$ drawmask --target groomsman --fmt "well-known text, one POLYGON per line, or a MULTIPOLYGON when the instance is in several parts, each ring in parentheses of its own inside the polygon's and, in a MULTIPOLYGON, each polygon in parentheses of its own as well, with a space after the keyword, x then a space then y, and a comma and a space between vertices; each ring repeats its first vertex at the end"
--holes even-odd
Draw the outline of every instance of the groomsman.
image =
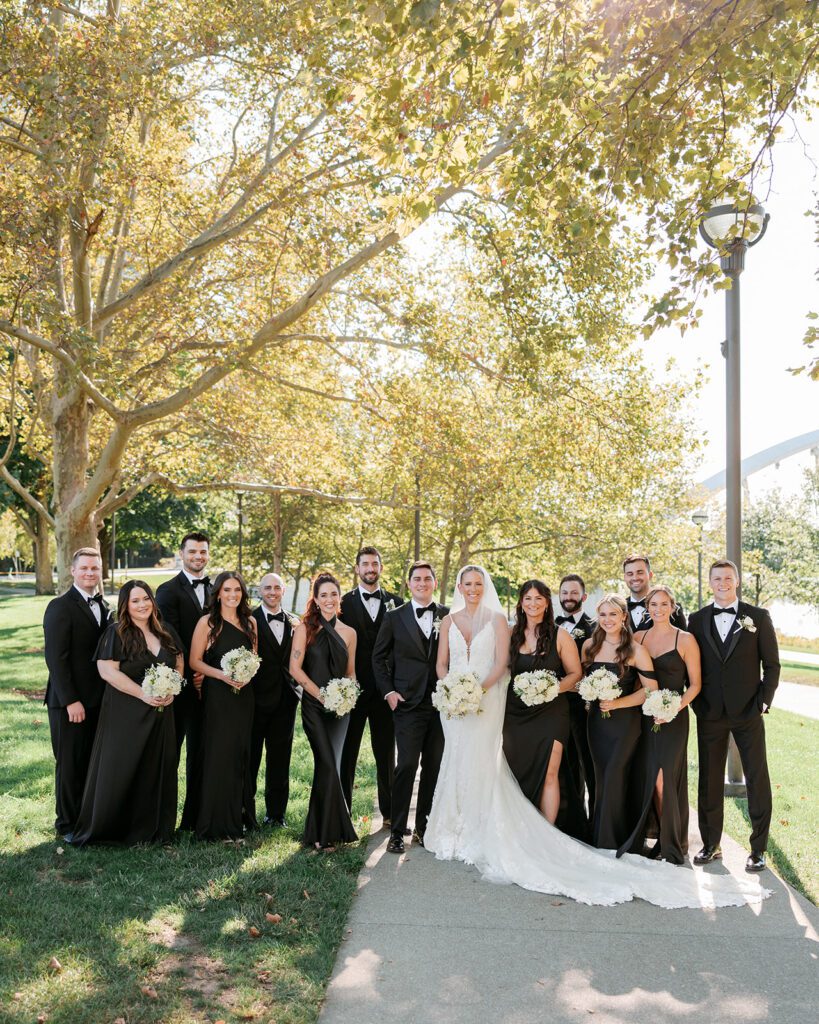
POLYGON ((280 575, 271 573, 264 576, 258 586, 262 604, 252 612, 257 623, 258 651, 262 663, 252 681, 255 703, 251 740, 250 783, 249 806, 255 806, 258 773, 264 748, 266 752, 265 813, 263 824, 286 828, 285 816, 289 795, 289 772, 298 699, 288 669, 295 620, 290 618, 281 608, 286 587, 280 575))
MULTIPOLYGON (((653 577, 648 556, 641 554, 630 554, 623 563, 624 580, 630 593, 627 603, 634 632, 649 630, 653 624, 646 607, 646 599, 653 577)), ((671 625, 683 630, 687 629, 686 618, 681 606, 677 605, 670 618, 671 625)))
MULTIPOLYGON (((589 823, 593 815, 595 792, 594 766, 588 742, 587 727, 587 714, 584 702, 578 693, 569 692, 568 697, 570 716, 571 740, 562 765, 567 793, 567 809, 559 815, 565 831, 576 838, 587 841, 589 837, 589 823), (588 792, 588 811, 586 811, 586 792, 588 792)), ((560 580, 559 601, 563 613, 555 617, 556 625, 570 633, 580 653, 584 642, 591 637, 596 624, 582 609, 587 597, 584 579, 579 574, 568 574, 560 580)))
POLYGON ((374 646, 372 660, 376 685, 394 715, 397 760, 391 798, 391 835, 387 850, 392 853, 404 853, 404 833, 407 823, 415 777, 420 760, 421 770, 416 809, 414 838, 422 845, 444 748, 444 737, 439 715, 432 703, 432 694, 437 683, 436 666, 440 622, 449 609, 432 601, 436 580, 434 571, 428 562, 419 561, 410 566, 407 578, 412 601, 386 613, 374 646))
POLYGON ((188 660, 192 635, 210 595, 210 581, 205 572, 209 559, 209 537, 204 533, 196 531, 185 535, 180 544, 181 571, 172 579, 160 585, 156 591, 156 601, 163 618, 176 631, 184 647, 186 685, 173 703, 177 748, 177 763, 180 759, 182 743, 186 741, 186 804, 181 827, 190 827, 194 808, 188 804, 188 798, 193 794, 200 750, 203 720, 201 698, 202 676, 191 671, 188 660))
POLYGON ((68 843, 72 841, 75 822, 79 811, 105 685, 98 672, 93 657, 102 634, 112 620, 109 609, 97 590, 100 582, 102 565, 99 553, 95 548, 81 548, 73 554, 71 568, 73 584, 69 590, 48 604, 44 618, 45 658, 48 669, 48 680, 44 702, 47 706, 53 753, 55 758, 56 830, 68 843))
POLYGON ((340 772, 343 792, 347 803, 351 808, 356 766, 365 725, 369 720, 371 745, 376 765, 378 803, 385 827, 391 827, 391 795, 395 765, 395 736, 392 712, 376 687, 372 661, 373 647, 386 611, 402 605, 403 599, 381 587, 379 583, 383 569, 380 553, 373 547, 362 547, 356 557, 355 570, 360 584, 341 599, 341 619, 355 630, 357 636, 356 653, 356 676, 362 690, 356 706, 351 713, 342 755, 340 772))
POLYGON ((767 763, 763 715, 771 705, 780 675, 778 644, 769 613, 738 599, 739 574, 736 565, 728 560, 714 561, 709 570, 709 584, 715 602, 691 614, 690 629, 700 647, 702 662, 702 690, 692 703, 696 714, 699 764, 698 815, 703 847, 694 859, 694 864, 706 864, 722 856, 720 845, 723 827, 724 777, 729 739, 732 734, 738 747, 747 786, 748 808, 751 821, 750 854, 746 862, 746 872, 763 871, 772 811, 772 795, 767 763))

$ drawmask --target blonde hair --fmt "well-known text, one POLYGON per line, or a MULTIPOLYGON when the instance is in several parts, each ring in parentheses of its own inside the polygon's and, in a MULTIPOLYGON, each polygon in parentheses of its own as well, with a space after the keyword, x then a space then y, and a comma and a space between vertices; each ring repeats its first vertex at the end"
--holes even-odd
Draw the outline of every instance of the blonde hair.
POLYGON ((647 610, 650 602, 654 595, 658 593, 664 593, 669 597, 673 612, 677 607, 677 603, 674 594, 668 586, 662 584, 658 584, 651 587, 646 596, 645 602, 647 610))
POLYGON ((81 547, 74 552, 72 556, 71 563, 72 567, 76 565, 80 558, 85 557, 95 557, 101 560, 101 554, 98 549, 90 547, 81 547))

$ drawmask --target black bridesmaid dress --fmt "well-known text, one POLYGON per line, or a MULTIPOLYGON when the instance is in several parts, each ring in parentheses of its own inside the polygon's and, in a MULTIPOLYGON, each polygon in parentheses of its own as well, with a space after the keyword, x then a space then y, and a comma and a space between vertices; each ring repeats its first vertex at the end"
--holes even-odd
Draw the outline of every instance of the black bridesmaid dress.
MULTIPOLYGON (((107 683, 104 694, 80 811, 74 834, 74 845, 102 843, 129 845, 168 842, 172 837, 176 820, 177 792, 176 739, 172 705, 161 711, 107 683)), ((156 657, 148 651, 133 660, 126 660, 116 625, 111 624, 101 638, 95 654, 95 660, 117 661, 122 672, 140 686, 149 667, 160 664, 175 668, 177 655, 161 647, 156 657)), ((183 646, 174 633, 173 638, 181 652, 183 646)))
MULTIPOLYGON (((642 715, 642 740, 633 783, 637 791, 637 802, 641 810, 635 829, 618 851, 618 857, 627 852, 642 854, 646 837, 655 836, 659 839, 647 855, 653 858, 662 858, 672 863, 683 864, 688 850, 689 805, 688 801, 687 750, 689 730, 689 714, 687 706, 670 722, 663 724, 657 733, 653 731, 654 718, 642 715), (663 793, 662 812, 659 822, 654 804, 654 794, 658 773, 663 770, 663 793)), ((674 648, 653 658, 659 688, 684 693, 688 682, 685 662, 677 649, 679 633, 677 629, 674 648)))
MULTIPOLYGON (((195 832, 199 839, 237 839, 242 837, 245 825, 248 829, 256 828, 255 809, 246 805, 246 794, 250 792, 247 780, 250 769, 251 733, 255 702, 252 686, 247 685, 236 691, 223 681, 205 676, 203 683, 203 727, 199 776, 197 785, 198 797, 195 813, 195 832)), ((252 650, 252 641, 244 632, 230 622, 224 621, 220 632, 211 647, 206 650, 203 659, 210 667, 221 668, 222 657, 230 651, 242 647, 252 650)))
MULTIPOLYGON (((304 835, 304 845, 332 846, 357 840, 340 780, 340 767, 342 752, 349 722, 349 714, 340 718, 326 711, 321 703, 304 691, 301 702, 302 724, 312 750, 314 759, 314 772, 304 835)), ((315 685, 322 689, 331 679, 343 677, 347 672, 348 654, 346 645, 335 629, 336 617, 329 621, 323 620, 322 627, 306 650, 303 665, 304 672, 315 685)))
MULTIPOLYGON (((616 708, 607 719, 602 716, 598 701, 592 701, 588 716, 588 740, 594 764, 596 792, 592 825, 592 844, 598 848, 618 850, 634 831, 637 815, 629 798, 629 785, 633 763, 641 737, 641 707, 616 708)), ((623 697, 632 694, 639 684, 637 669, 628 665, 619 681, 623 697)), ((602 667, 618 675, 619 667, 616 663, 592 662, 586 674, 602 667)), ((653 672, 643 671, 644 677, 653 678, 653 672)))
MULTIPOLYGON (((515 656, 512 667, 512 680, 507 689, 506 705, 503 729, 503 749, 505 758, 523 793, 539 809, 547 771, 554 743, 559 742, 563 745, 564 761, 570 734, 570 715, 567 693, 562 693, 549 703, 528 707, 514 691, 514 679, 519 674, 539 670, 551 670, 560 680, 565 674, 558 652, 556 638, 546 655, 519 653, 515 656)), ((555 825, 565 831, 560 812, 555 825)), ((564 811, 564 786, 561 784, 561 811, 564 811)))

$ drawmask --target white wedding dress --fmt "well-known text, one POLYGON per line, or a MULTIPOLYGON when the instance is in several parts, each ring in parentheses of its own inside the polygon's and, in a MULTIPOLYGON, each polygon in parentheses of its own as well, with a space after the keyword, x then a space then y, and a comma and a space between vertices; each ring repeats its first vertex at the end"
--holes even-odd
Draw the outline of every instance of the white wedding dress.
MULTIPOLYGON (((445 748, 424 844, 439 859, 457 859, 476 866, 487 880, 518 885, 537 892, 560 895, 591 905, 615 905, 637 897, 665 908, 710 908, 759 902, 771 893, 755 879, 737 879, 629 855, 616 859, 614 851, 598 850, 565 835, 547 822, 521 791, 502 753, 502 732, 508 679, 503 679, 483 694, 481 714, 442 720, 445 737, 445 748)), ((450 672, 472 672, 482 682, 492 671, 495 653, 495 630, 490 620, 474 635, 470 650, 454 620, 449 628, 450 672)))

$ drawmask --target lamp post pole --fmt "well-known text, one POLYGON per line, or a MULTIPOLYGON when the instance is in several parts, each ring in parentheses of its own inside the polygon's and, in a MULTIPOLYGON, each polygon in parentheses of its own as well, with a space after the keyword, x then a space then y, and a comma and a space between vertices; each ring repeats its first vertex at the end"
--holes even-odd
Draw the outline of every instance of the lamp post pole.
POLYGON ((699 527, 698 548, 698 609, 702 608, 703 604, 703 531, 704 525, 707 520, 707 514, 703 512, 697 512, 692 515, 692 521, 699 527))
POLYGON ((243 567, 243 491, 237 491, 238 513, 238 571, 241 576, 243 567))

